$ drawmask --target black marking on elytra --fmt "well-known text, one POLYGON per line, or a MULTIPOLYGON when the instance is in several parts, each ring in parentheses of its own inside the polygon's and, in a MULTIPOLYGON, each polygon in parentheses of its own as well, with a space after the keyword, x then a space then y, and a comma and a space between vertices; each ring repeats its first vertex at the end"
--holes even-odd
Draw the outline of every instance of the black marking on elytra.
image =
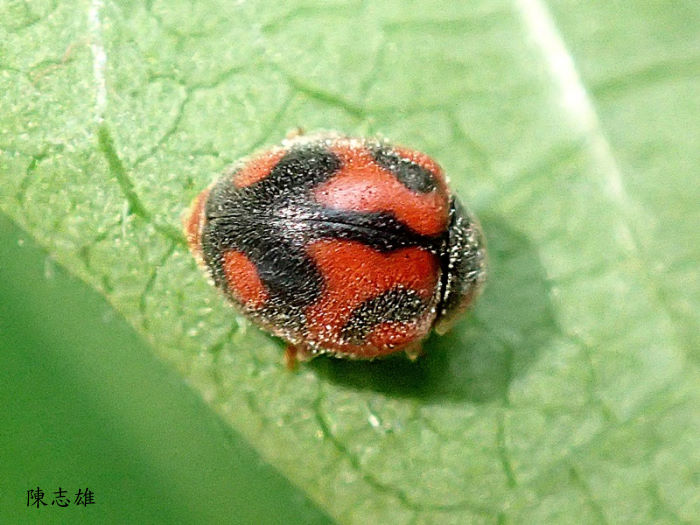
POLYGON ((314 144, 295 148, 285 155, 271 171, 268 177, 251 186, 261 199, 269 200, 274 202, 283 201, 307 192, 313 188, 326 181, 342 167, 342 162, 339 157, 324 147, 314 144))
POLYGON ((205 260, 218 287, 226 289, 226 278, 223 266, 223 255, 230 250, 236 250, 245 254, 256 267, 261 280, 271 297, 270 308, 287 306, 289 316, 301 318, 301 308, 316 301, 322 292, 323 280, 321 274, 305 251, 304 240, 289 233, 290 223, 283 218, 279 210, 288 209, 296 201, 303 202, 309 191, 332 176, 342 166, 338 157, 326 149, 315 145, 292 149, 277 163, 268 176, 246 187, 238 188, 234 185, 232 176, 223 177, 212 189, 207 200, 206 213, 207 220, 203 230, 202 245, 205 260))
POLYGON ((378 325, 385 322, 406 322, 417 319, 424 313, 428 305, 415 290, 408 288, 395 288, 367 300, 354 309, 350 317, 339 333, 343 339, 352 344, 362 344, 371 331, 378 325))
POLYGON ((208 220, 229 217, 240 221, 241 207, 248 214, 278 208, 291 201, 307 194, 310 190, 329 179, 341 168, 342 163, 339 157, 325 148, 313 144, 306 146, 293 148, 272 168, 268 176, 246 187, 238 188, 233 184, 233 175, 222 178, 213 188, 207 201, 206 216, 208 220))
POLYGON ((370 148, 375 160, 378 165, 394 174, 399 181, 410 190, 422 193, 428 193, 434 190, 437 186, 434 174, 412 161, 402 157, 389 147, 383 145, 370 148))
POLYGON ((262 308, 254 313, 267 321, 300 331, 304 324, 304 308, 318 300, 323 292, 323 274, 305 250, 309 244, 320 239, 336 239, 360 242, 382 253, 416 245, 438 255, 443 253, 446 235, 428 236, 418 234, 388 212, 358 212, 331 209, 318 205, 310 196, 314 188, 333 177, 342 167, 342 162, 337 156, 318 143, 294 147, 284 156, 266 177, 242 188, 235 187, 232 175, 225 176, 211 188, 205 208, 206 219, 202 233, 202 249, 205 261, 217 286, 225 290, 227 286, 223 265, 224 253, 234 249, 245 254, 254 265, 270 298, 262 308))
POLYGON ((313 223, 313 234, 315 238, 330 238, 360 242, 380 252, 387 252, 406 247, 422 247, 435 254, 440 254, 444 241, 444 235, 431 236, 419 234, 397 219, 392 212, 351 212, 324 208, 319 210, 318 218, 310 219, 313 223))

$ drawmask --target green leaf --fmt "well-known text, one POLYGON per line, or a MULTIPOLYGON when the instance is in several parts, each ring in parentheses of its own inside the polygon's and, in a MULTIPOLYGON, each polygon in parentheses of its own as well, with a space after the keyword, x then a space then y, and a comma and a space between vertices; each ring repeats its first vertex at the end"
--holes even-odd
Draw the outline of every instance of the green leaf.
POLYGON ((0 208, 30 233, 58 261, 105 296, 162 359, 174 367, 229 427, 242 435, 261 455, 340 523, 380 522, 692 522, 700 513, 699 373, 698 187, 700 10, 691 3, 517 0, 460 2, 151 1, 147 3, 92 0, 72 3, 8 2, 0 10, 0 119, 0 208), (237 317, 201 276, 179 233, 181 214, 193 197, 233 160, 280 139, 295 126, 340 130, 352 134, 381 134, 430 153, 443 164, 455 189, 482 219, 490 249, 490 282, 476 309, 447 336, 428 340, 428 356, 414 365, 397 358, 372 364, 319 359, 291 374, 281 364, 282 345, 237 317))
POLYGON ((0 523, 96 523, 226 523, 232 520, 248 523, 278 523, 285 521, 322 524, 331 521, 280 474, 262 461, 250 445, 227 427, 177 375, 151 352, 148 346, 99 294, 68 273, 34 243, 29 236, 0 214, 0 258, 3 278, 0 282, 0 404, 4 407, 0 443, 0 523), (27 491, 38 487, 44 491, 46 508, 28 507, 27 491), (75 503, 77 490, 93 492, 94 504, 82 506, 75 503), (59 509, 52 502, 59 486, 65 491, 67 506, 59 509))

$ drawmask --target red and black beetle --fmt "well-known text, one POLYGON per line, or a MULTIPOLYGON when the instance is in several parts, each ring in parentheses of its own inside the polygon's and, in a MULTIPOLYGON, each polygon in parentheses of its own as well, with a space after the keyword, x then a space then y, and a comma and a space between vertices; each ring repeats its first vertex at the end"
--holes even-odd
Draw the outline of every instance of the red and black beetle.
POLYGON ((352 358, 373 358, 404 350, 413 358, 421 353, 420 343, 433 328, 442 334, 477 295, 485 278, 485 247, 479 224, 450 193, 440 166, 427 155, 377 139, 353 138, 332 134, 319 134, 288 139, 276 147, 238 162, 196 198, 185 226, 190 248, 216 284, 245 315, 264 329, 289 342, 287 357, 305 359, 323 353, 352 358))

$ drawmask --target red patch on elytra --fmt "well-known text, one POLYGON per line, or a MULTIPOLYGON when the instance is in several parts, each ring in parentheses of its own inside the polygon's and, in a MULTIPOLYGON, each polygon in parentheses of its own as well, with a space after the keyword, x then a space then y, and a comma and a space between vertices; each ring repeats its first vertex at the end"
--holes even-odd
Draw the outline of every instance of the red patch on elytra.
POLYGON ((254 309, 261 307, 268 298, 268 294, 259 276, 255 265, 244 253, 234 250, 230 250, 223 255, 224 261, 223 266, 223 270, 226 277, 228 288, 235 297, 246 307, 254 309))
POLYGON ((202 227, 205 219, 204 214, 205 203, 211 189, 207 188, 196 197, 191 206, 189 214, 186 219, 185 228, 186 239, 191 250, 198 260, 202 261, 201 234, 202 227))
MULTIPOLYGON (((322 240, 309 245, 307 251, 324 276, 325 286, 321 299, 306 309, 308 338, 327 348, 332 348, 342 352, 363 355, 369 350, 360 346, 341 343, 340 331, 349 319, 354 309, 367 300, 397 287, 413 289, 428 302, 434 297, 440 272, 438 258, 426 250, 416 247, 405 248, 386 253, 382 253, 356 241, 322 240)), ((415 329, 408 328, 413 323, 393 323, 409 329, 403 332, 379 325, 373 341, 368 341, 378 349, 371 349, 373 354, 388 353, 399 348, 386 348, 387 344, 401 346, 426 335, 434 317, 427 308, 425 318, 414 324, 415 329)))
POLYGON ((286 154, 286 150, 282 149, 276 149, 258 156, 250 160, 243 165, 240 170, 235 172, 233 178, 234 185, 238 188, 243 188, 261 180, 268 176, 270 172, 282 158, 286 154))
MULTIPOLYGON (((342 168, 329 180, 316 188, 314 194, 316 201, 335 209, 372 212, 393 212, 397 218, 418 233, 426 235, 436 235, 442 233, 447 226, 449 212, 447 191, 442 176, 436 176, 437 188, 429 193, 418 193, 407 188, 394 175, 377 164, 372 155, 363 144, 346 141, 340 141, 330 149, 342 160, 342 168)), ((433 161, 428 162, 428 156, 416 153, 412 155, 427 167, 440 169, 433 161)))

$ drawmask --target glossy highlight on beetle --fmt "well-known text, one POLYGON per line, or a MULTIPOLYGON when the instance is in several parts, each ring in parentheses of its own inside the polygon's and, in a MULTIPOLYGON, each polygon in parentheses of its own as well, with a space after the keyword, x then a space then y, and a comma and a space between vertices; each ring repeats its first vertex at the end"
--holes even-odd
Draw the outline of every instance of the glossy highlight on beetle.
POLYGON ((237 162, 195 199, 185 225, 189 247, 218 287, 242 313, 264 329, 288 342, 287 359, 306 359, 325 353, 340 357, 370 359, 403 350, 413 358, 421 353, 420 342, 434 329, 443 334, 476 297, 485 279, 485 250, 482 232, 474 216, 467 212, 449 190, 441 167, 427 155, 374 138, 353 138, 331 133, 321 133, 289 139, 277 146, 237 162))

